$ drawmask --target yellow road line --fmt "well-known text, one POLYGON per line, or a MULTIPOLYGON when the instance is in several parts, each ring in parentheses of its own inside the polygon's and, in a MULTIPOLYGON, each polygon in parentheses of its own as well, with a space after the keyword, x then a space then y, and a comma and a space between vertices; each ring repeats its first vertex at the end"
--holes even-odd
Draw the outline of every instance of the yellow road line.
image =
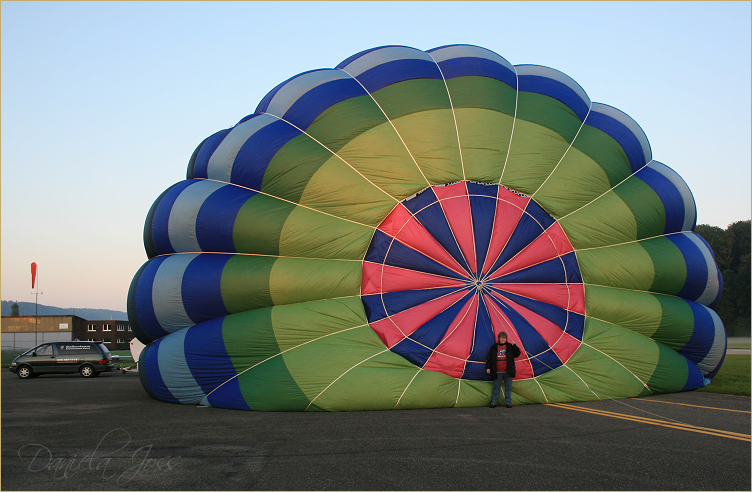
POLYGON ((571 409, 588 411, 589 413, 593 413, 620 418, 627 417, 634 420, 638 420, 647 423, 661 425, 667 424, 673 426, 695 430, 696 429, 739 436, 740 437, 750 437, 750 435, 721 430, 705 428, 668 420, 661 420, 644 417, 618 413, 602 410, 598 410, 565 404, 559 404, 571 409))
POLYGON ((654 425, 701 433, 723 437, 727 437, 741 440, 750 441, 750 435, 715 429, 711 429, 680 423, 668 421, 664 421, 629 415, 603 411, 594 410, 580 407, 558 404, 553 405, 554 406, 593 414, 654 425))
POLYGON ((587 413, 643 423, 694 432, 752 442, 752 436, 745 434, 706 428, 675 422, 658 420, 618 413, 598 410, 565 404, 549 404, 547 405, 587 413))
POLYGON ((702 430, 748 438, 751 437, 748 435, 729 431, 725 431, 716 429, 712 429, 691 425, 669 420, 661 420, 613 412, 602 410, 598 410, 580 407, 574 405, 560 404, 568 408, 585 411, 592 413, 619 418, 628 418, 634 420, 641 421, 645 423, 660 425, 670 425, 677 428, 686 428, 690 430, 702 430))
POLYGON ((748 411, 741 410, 737 410, 722 408, 712 407, 695 405, 680 403, 665 401, 655 400, 643 398, 631 398, 634 400, 642 401, 646 401, 679 405, 699 408, 719 410, 734 412, 745 413, 752 413, 752 412, 748 411))

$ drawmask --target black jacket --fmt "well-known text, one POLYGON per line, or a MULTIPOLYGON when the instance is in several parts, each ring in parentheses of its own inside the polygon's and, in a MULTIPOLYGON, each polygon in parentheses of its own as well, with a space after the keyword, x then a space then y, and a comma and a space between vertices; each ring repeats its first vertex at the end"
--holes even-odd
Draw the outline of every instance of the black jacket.
MULTIPOLYGON (((507 357, 507 366, 506 373, 513 378, 516 375, 515 358, 520 356, 520 350, 518 346, 508 342, 506 343, 507 357)), ((494 343, 488 351, 486 359, 486 367, 491 370, 491 375, 492 379, 496 379, 497 364, 498 343, 494 343)))

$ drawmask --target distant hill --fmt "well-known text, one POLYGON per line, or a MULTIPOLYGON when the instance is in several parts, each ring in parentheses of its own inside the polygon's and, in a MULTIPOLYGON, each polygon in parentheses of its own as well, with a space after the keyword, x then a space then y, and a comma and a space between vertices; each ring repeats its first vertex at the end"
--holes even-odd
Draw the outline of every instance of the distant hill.
MULTIPOLYGON (((75 315, 88 320, 109 320, 107 319, 127 321, 128 319, 126 312, 102 309, 76 308, 63 308, 39 304, 37 315, 75 315)), ((19 306, 19 315, 24 316, 31 316, 35 315, 35 303, 27 302, 16 302, 19 306)), ((11 306, 15 302, 2 300, 1 316, 11 316, 11 306)))

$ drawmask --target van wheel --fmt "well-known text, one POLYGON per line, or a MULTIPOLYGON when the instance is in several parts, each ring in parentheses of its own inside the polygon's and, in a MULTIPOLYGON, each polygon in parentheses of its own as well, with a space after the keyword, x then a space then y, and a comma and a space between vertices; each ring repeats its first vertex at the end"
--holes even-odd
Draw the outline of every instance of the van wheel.
POLYGON ((90 365, 86 364, 81 367, 79 371, 81 375, 82 376, 87 378, 89 377, 93 377, 95 374, 94 368, 90 365))
POLYGON ((21 365, 17 370, 17 374, 19 378, 26 379, 33 377, 33 373, 32 368, 26 365, 21 365))

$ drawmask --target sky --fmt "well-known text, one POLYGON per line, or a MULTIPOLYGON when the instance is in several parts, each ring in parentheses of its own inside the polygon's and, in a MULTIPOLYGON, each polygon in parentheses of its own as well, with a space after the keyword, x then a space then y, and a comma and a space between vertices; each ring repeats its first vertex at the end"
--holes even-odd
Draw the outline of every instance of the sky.
POLYGON ((34 302, 29 264, 39 264, 40 304, 63 307, 125 310, 130 281, 147 258, 143 246, 143 226, 151 205, 165 189, 185 178, 188 161, 196 146, 206 137, 233 124, 254 111, 259 101, 277 84, 300 72, 332 66, 362 50, 385 45, 405 45, 424 50, 449 44, 472 44, 490 49, 514 64, 546 65, 566 73, 581 85, 592 101, 608 104, 628 113, 648 135, 654 158, 676 170, 686 180, 697 202, 698 222, 723 227, 735 221, 750 219, 751 51, 750 2, 67 2, 5 2, 0 2, 0 107, 1 299, 34 302))

